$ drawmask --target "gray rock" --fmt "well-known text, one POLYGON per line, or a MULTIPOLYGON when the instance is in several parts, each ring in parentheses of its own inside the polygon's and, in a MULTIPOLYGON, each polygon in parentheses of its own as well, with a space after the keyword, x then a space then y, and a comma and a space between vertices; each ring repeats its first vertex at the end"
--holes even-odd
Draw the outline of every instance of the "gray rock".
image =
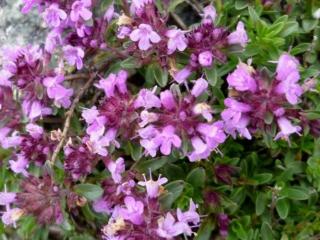
POLYGON ((22 0, 0 0, 0 47, 13 46, 24 46, 30 44, 39 44, 43 43, 45 36, 46 30, 42 25, 42 21, 41 17, 36 9, 25 15, 20 12, 22 5, 22 0))

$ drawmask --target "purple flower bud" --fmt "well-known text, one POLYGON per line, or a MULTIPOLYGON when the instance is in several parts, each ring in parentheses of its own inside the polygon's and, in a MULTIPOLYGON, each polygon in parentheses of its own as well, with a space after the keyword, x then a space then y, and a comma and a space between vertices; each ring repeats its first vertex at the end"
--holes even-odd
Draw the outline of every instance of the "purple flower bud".
POLYGON ((217 180, 223 183, 231 185, 232 183, 231 175, 235 172, 235 169, 231 166, 224 164, 219 164, 215 166, 214 169, 215 176, 217 180))
POLYGON ((238 44, 243 47, 245 47, 247 45, 248 41, 248 37, 245 29, 244 26, 243 22, 239 21, 236 28, 236 31, 232 32, 228 37, 228 43, 231 44, 238 44))
POLYGON ((213 55, 211 51, 203 51, 205 52, 201 52, 198 57, 198 60, 201 66, 206 67, 210 67, 212 64, 213 59, 213 55))
POLYGON ((183 222, 188 224, 189 223, 193 223, 191 224, 196 225, 200 223, 200 217, 196 210, 199 207, 191 200, 193 199, 190 199, 190 203, 189 210, 185 212, 182 212, 180 208, 177 209, 177 217, 179 221, 179 222, 183 222))
POLYGON ((191 94, 195 97, 196 97, 200 96, 203 92, 207 90, 208 86, 208 82, 204 79, 203 78, 199 78, 195 83, 192 89, 191 94))
POLYGON ((24 5, 21 11, 23 14, 27 14, 33 7, 39 5, 41 2, 41 0, 23 0, 23 3, 24 5))
POLYGON ((161 103, 164 108, 168 110, 172 110, 172 109, 176 108, 177 103, 176 102, 174 97, 171 91, 170 90, 166 90, 160 93, 160 95, 161 103))
POLYGON ((213 5, 209 5, 203 8, 203 10, 202 19, 203 17, 202 21, 204 24, 209 23, 213 23, 215 20, 217 15, 216 10, 213 5))
POLYGON ((152 45, 151 43, 158 43, 161 41, 161 37, 154 31, 153 30, 151 26, 147 24, 140 24, 138 28, 132 31, 130 35, 130 39, 135 42, 138 42, 138 46, 140 50, 146 50, 150 49, 152 45))
POLYGON ((14 202, 15 202, 16 194, 17 193, 9 192, 0 192, 0 205, 5 206, 10 204, 14 202))
POLYGON ((104 20, 106 20, 109 24, 110 22, 114 16, 115 9, 114 8, 114 4, 111 4, 106 11, 104 15, 104 20))
POLYGON ((131 32, 131 28, 130 28, 126 26, 120 26, 117 33, 117 37, 120 39, 124 39, 129 36, 131 32))
POLYGON ((222 237, 226 237, 228 234, 228 229, 230 221, 228 215, 226 214, 221 213, 219 214, 218 215, 218 222, 220 229, 220 234, 222 237))
POLYGON ((176 73, 174 75, 174 80, 180 84, 186 81, 186 79, 190 76, 192 72, 191 68, 187 66, 176 73))

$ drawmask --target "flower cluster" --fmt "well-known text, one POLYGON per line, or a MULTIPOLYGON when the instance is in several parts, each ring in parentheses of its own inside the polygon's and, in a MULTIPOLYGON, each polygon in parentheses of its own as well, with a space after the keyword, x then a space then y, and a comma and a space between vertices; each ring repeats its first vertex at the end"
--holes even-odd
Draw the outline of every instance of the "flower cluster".
POLYGON ((226 78, 232 95, 225 100, 226 108, 221 115, 225 123, 225 131, 235 137, 237 133, 241 136, 249 139, 253 138, 251 134, 263 130, 270 131, 275 121, 278 125, 279 131, 275 139, 283 138, 288 140, 289 136, 294 133, 299 133, 301 131, 301 127, 291 123, 298 115, 298 111, 294 106, 299 103, 299 98, 302 94, 303 90, 298 81, 300 77, 298 68, 299 64, 295 58, 286 53, 279 58, 275 76, 269 79, 259 71, 244 63, 240 63, 235 71, 226 78))
POLYGON ((141 239, 145 238, 152 239, 171 239, 182 234, 189 236, 193 234, 192 228, 197 227, 200 222, 200 217, 197 211, 197 206, 191 199, 188 211, 183 211, 179 208, 175 211, 165 211, 160 208, 159 198, 164 191, 163 184, 167 183, 167 179, 159 175, 158 180, 153 180, 151 173, 148 181, 144 175, 144 181, 134 182, 128 175, 124 174, 125 170, 124 162, 124 158, 119 158, 115 161, 109 159, 106 163, 107 167, 112 177, 104 182, 104 193, 101 199, 96 200, 94 204, 95 211, 103 213, 112 213, 107 225, 102 228, 103 235, 103 239, 141 239), (145 192, 139 191, 139 186, 145 187, 145 192))

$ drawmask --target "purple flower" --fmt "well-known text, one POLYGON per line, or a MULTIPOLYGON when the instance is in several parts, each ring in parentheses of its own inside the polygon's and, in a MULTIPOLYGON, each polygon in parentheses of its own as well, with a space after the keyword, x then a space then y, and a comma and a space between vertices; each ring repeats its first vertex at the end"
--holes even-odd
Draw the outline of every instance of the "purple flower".
POLYGON ((243 47, 245 47, 247 45, 248 41, 248 37, 245 29, 244 26, 243 22, 239 21, 236 28, 236 31, 232 32, 228 37, 228 43, 231 44, 238 44, 243 47))
POLYGON ((52 111, 51 109, 44 106, 43 105, 41 102, 37 101, 32 101, 24 100, 22 104, 22 109, 24 114, 31 120, 48 115, 49 115, 53 112, 52 111))
POLYGON ((94 201, 92 206, 95 212, 99 213, 103 213, 110 214, 112 212, 111 207, 112 204, 102 198, 99 199, 95 201, 94 201))
POLYGON ((174 76, 173 75, 175 81, 180 84, 186 81, 187 79, 191 74, 192 73, 192 69, 188 66, 184 68, 175 73, 174 76))
POLYGON ((83 65, 83 59, 85 54, 81 47, 74 47, 70 45, 66 45, 68 46, 63 47, 64 57, 68 63, 68 64, 74 66, 75 64, 78 70, 82 69, 83 65))
POLYGON ((0 205, 5 206, 10 204, 14 202, 15 202, 16 194, 17 193, 11 192, 0 192, 0 205))
POLYGON ((146 110, 143 110, 140 115, 140 119, 143 121, 139 122, 139 126, 142 128, 149 124, 150 123, 152 123, 158 120, 158 115, 155 113, 151 113, 146 110))
POLYGON ((29 12, 33 7, 38 5, 40 4, 42 0, 23 0, 23 3, 24 5, 21 11, 21 12, 25 14, 29 12))
POLYGON ((50 53, 52 54, 57 46, 62 44, 62 39, 60 29, 53 29, 52 31, 48 33, 45 43, 45 50, 50 53))
POLYGON ((228 75, 227 80, 228 83, 230 87, 234 87, 236 90, 241 91, 250 91, 254 93, 257 89, 257 86, 256 81, 252 76, 253 71, 254 73, 254 69, 250 66, 247 65, 243 63, 241 63, 237 65, 237 69, 232 73, 228 75))
POLYGON ((143 222, 144 221, 143 216, 144 210, 144 206, 143 202, 137 200, 137 201, 132 197, 131 196, 127 196, 124 200, 125 206, 127 208, 121 208, 119 211, 120 217, 121 215, 123 219, 128 220, 134 224, 137 225, 141 225, 143 222))
POLYGON ((123 39, 129 36, 131 32, 131 28, 130 28, 126 26, 120 26, 117 33, 117 36, 119 39, 123 39))
POLYGON ((4 212, 1 218, 3 224, 8 225, 14 225, 14 227, 16 222, 24 213, 24 211, 22 209, 18 208, 12 208, 14 209, 9 209, 4 212))
POLYGON ((108 8, 105 13, 103 18, 104 18, 109 24, 110 22, 114 16, 115 15, 114 11, 115 12, 114 4, 112 3, 108 8))
POLYGON ((110 160, 107 165, 107 167, 111 174, 113 181, 118 184, 119 183, 121 182, 122 178, 121 174, 125 171, 125 167, 124 160, 123 158, 119 158, 115 161, 110 160))
POLYGON ((195 97, 196 97, 200 96, 203 92, 207 90, 208 86, 208 82, 204 79, 202 78, 198 78, 200 79, 196 80, 194 85, 191 91, 191 94, 195 97))
POLYGON ((212 110, 210 106, 206 103, 199 103, 195 105, 193 109, 193 113, 196 115, 202 115, 202 117, 206 119, 209 123, 211 121, 213 117, 212 116, 212 110))
POLYGON ((48 77, 43 80, 43 84, 47 87, 47 93, 49 98, 54 99, 57 106, 61 106, 61 104, 64 108, 68 108, 71 104, 70 98, 73 94, 73 90, 64 88, 61 84, 64 80, 64 76, 62 75, 58 75, 54 77, 48 77))
POLYGON ((112 128, 111 128, 101 137, 95 138, 91 140, 90 141, 90 148, 92 148, 92 152, 95 153, 96 153, 102 156, 107 156, 108 152, 106 148, 107 147, 109 147, 111 143, 114 143, 116 145, 120 145, 115 141, 117 130, 112 128))
POLYGON ((159 98, 154 94, 154 92, 147 89, 141 89, 134 103, 134 107, 137 109, 141 107, 148 109, 155 107, 156 108, 160 108, 161 106, 161 102, 159 98))
POLYGON ((80 1, 75 1, 72 5, 72 9, 70 15, 70 19, 75 22, 76 22, 81 18, 86 21, 92 18, 92 13, 89 9, 91 6, 91 0, 78 0, 80 1))
POLYGON ((140 24, 138 28, 132 31, 130 35, 130 39, 135 42, 138 42, 138 46, 140 50, 147 50, 153 45, 150 43, 158 43, 161 41, 161 37, 154 31, 153 30, 151 26, 147 24, 140 24))
POLYGON ((143 176, 145 181, 141 181, 137 183, 141 186, 145 186, 147 191, 147 194, 149 198, 157 198, 161 193, 161 189, 163 184, 165 184, 168 180, 168 179, 164 177, 162 179, 160 174, 158 178, 155 182, 152 178, 151 171, 150 174, 150 178, 151 179, 147 180, 144 174, 143 176))
POLYGON ((30 123, 26 125, 26 130, 33 138, 37 139, 41 137, 43 133, 44 130, 43 129, 41 126, 31 123, 30 123))
POLYGON ((200 220, 200 216, 199 215, 196 211, 196 210, 198 206, 190 199, 190 203, 189 210, 185 212, 182 212, 180 208, 177 209, 177 217, 179 221, 179 222, 183 222, 189 224, 187 223, 191 223, 195 225, 199 224, 200 220))
POLYGON ((300 96, 302 95, 303 91, 302 87, 298 84, 298 82, 300 78, 299 69, 298 71, 299 62, 293 57, 288 54, 283 54, 279 59, 276 71, 277 73, 276 78, 281 82, 277 85, 276 90, 276 92, 280 94, 285 94, 287 101, 292 104, 297 104, 300 96))
POLYGON ((177 104, 173 95, 171 91, 170 90, 166 90, 160 93, 160 95, 161 103, 163 107, 167 110, 171 110, 176 108, 177 104))
POLYGON ((155 139, 156 144, 160 146, 160 149, 161 153, 165 155, 169 155, 171 152, 172 145, 173 146, 179 149, 182 143, 182 142, 179 136, 175 134, 175 128, 172 126, 166 126, 166 127, 162 129, 162 130, 159 134, 155 139))
POLYGON ((275 140, 279 139, 280 138, 284 138, 282 139, 288 140, 288 138, 291 134, 296 133, 300 135, 301 128, 300 126, 296 126, 292 125, 292 124, 288 119, 284 117, 280 117, 277 121, 278 124, 280 129, 280 132, 276 135, 275 140))
POLYGON ((101 138, 105 131, 105 124, 107 121, 105 117, 103 116, 98 116, 100 117, 96 117, 96 118, 90 125, 87 129, 86 131, 89 136, 90 136, 90 140, 95 140, 101 138))
POLYGON ((10 169, 15 173, 20 174, 20 173, 26 177, 29 175, 26 169, 28 168, 29 163, 25 156, 21 154, 17 154, 17 159, 16 161, 12 160, 9 160, 10 169))
POLYGON ((170 54, 174 53, 177 49, 181 52, 185 50, 187 47, 187 39, 185 36, 183 31, 179 29, 171 29, 166 32, 166 36, 169 38, 168 41, 167 47, 168 49, 168 54, 170 54))
POLYGON ((85 120, 87 124, 92 124, 96 119, 99 115, 99 111, 97 110, 96 106, 91 107, 93 108, 83 110, 81 115, 85 120))
POLYGON ((277 73, 276 78, 280 81, 285 81, 292 73, 299 74, 299 68, 298 70, 299 64, 299 63, 297 59, 287 53, 285 53, 281 55, 278 61, 276 72, 277 73))
POLYGON ((210 67, 212 64, 213 59, 213 55, 211 51, 203 51, 205 52, 201 52, 198 57, 198 60, 201 66, 206 67, 210 67))
POLYGON ((202 19, 203 17, 202 22, 206 24, 207 23, 209 23, 214 22, 217 15, 216 10, 213 5, 209 5, 203 8, 203 10, 202 19))
POLYGON ((246 114, 252 110, 251 108, 252 107, 247 104, 240 102, 237 101, 231 98, 227 98, 224 102, 225 104, 228 108, 224 110, 221 114, 223 120, 224 120, 225 124, 225 128, 226 132, 230 134, 235 138, 235 131, 238 131, 240 135, 248 139, 251 139, 251 135, 247 127, 249 124, 250 120, 246 114))
POLYGON ((192 233, 191 229, 190 228, 186 223, 182 222, 177 222, 170 212, 168 213, 167 213, 165 217, 161 217, 158 221, 158 227, 157 232, 158 236, 159 236, 166 239, 172 239, 177 236, 183 233, 185 233, 187 235, 191 235, 192 233))
POLYGON ((123 94, 127 93, 126 81, 128 76, 128 74, 126 71, 122 70, 116 74, 112 73, 105 79, 101 79, 98 84, 95 84, 96 87, 100 89, 103 89, 107 98, 109 98, 115 96, 115 92, 116 88, 121 94, 123 94))
POLYGON ((67 18, 67 14, 61 9, 59 8, 58 4, 53 3, 47 8, 45 10, 43 16, 44 14, 44 19, 48 26, 56 28, 60 26, 61 22, 67 18))

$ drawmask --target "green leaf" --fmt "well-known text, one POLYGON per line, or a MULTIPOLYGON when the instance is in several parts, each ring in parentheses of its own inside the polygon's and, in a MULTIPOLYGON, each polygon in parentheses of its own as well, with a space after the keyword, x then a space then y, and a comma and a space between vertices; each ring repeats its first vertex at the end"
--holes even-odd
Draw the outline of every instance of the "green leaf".
POLYGON ((100 186, 88 183, 84 184, 79 184, 74 186, 74 191, 83 196, 89 200, 95 200, 102 196, 103 192, 103 190, 100 186))
POLYGON ((147 172, 151 170, 152 171, 154 171, 160 168, 166 164, 167 163, 169 159, 166 157, 159 157, 161 158, 156 158, 143 161, 139 162, 136 167, 140 172, 147 172))
POLYGON ((235 5, 235 9, 240 10, 245 9, 248 5, 249 4, 247 0, 236 0, 235 5))
POLYGON ((168 10, 169 12, 173 12, 178 5, 184 2, 184 0, 171 0, 170 3, 168 10))
POLYGON ((293 48, 292 49, 290 52, 291 55, 295 55, 308 51, 311 47, 311 43, 301 43, 299 44, 293 48))
POLYGON ((260 173, 262 174, 258 174, 254 175, 253 179, 257 181, 258 184, 263 184, 267 183, 271 181, 273 176, 271 173, 260 173))
POLYGON ((199 187, 203 187, 205 183, 206 175, 205 170, 203 168, 199 167, 194 169, 188 174, 188 176, 186 178, 186 182, 190 183, 192 185, 197 188, 199 187))
POLYGON ((296 21, 287 21, 287 22, 284 27, 283 30, 280 35, 283 37, 286 37, 295 33, 298 33, 299 31, 299 23, 296 21))
POLYGON ((185 182, 181 180, 179 180, 171 182, 165 186, 165 188, 167 191, 168 192, 160 196, 159 200, 163 209, 170 209, 175 200, 182 194, 185 184, 185 182))
POLYGON ((268 37, 273 37, 278 35, 278 33, 280 33, 284 27, 285 26, 285 22, 278 22, 278 23, 271 25, 272 26, 268 29, 268 33, 265 35, 268 37))
POLYGON ((128 142, 128 144, 130 151, 131 156, 133 160, 137 161, 141 158, 143 154, 142 150, 143 150, 141 145, 140 144, 136 144, 131 142, 128 142))
POLYGON ((265 193, 258 193, 256 200, 256 212, 257 216, 262 215, 265 210, 267 203, 267 198, 265 193))
POLYGON ((305 32, 307 32, 307 33, 311 31, 317 26, 318 22, 316 19, 307 19, 302 21, 302 26, 305 32))
POLYGON ((211 68, 206 68, 205 70, 205 74, 208 81, 211 86, 215 87, 217 83, 218 79, 217 70, 215 66, 215 65, 211 68))
POLYGON ((280 196, 290 198, 288 199, 297 200, 306 200, 310 197, 308 193, 304 188, 300 187, 284 187, 280 192, 280 196))
POLYGON ((130 57, 126 59, 121 62, 120 65, 122 68, 129 69, 134 69, 139 67, 140 65, 137 61, 137 59, 133 57, 130 57))
POLYGON ((280 199, 278 199, 276 203, 276 209, 281 219, 285 219, 288 215, 290 206, 290 204, 288 200, 284 198, 280 199))
POLYGON ((212 231, 215 229, 215 225, 214 221, 210 218, 208 219, 202 223, 198 231, 197 232, 197 236, 196 234, 195 240, 210 240, 211 238, 212 231))
POLYGON ((272 240, 274 239, 273 234, 272 228, 271 228, 270 224, 266 223, 268 222, 263 222, 261 228, 261 236, 262 240, 272 240))
POLYGON ((148 82, 157 82, 160 87, 164 87, 167 85, 168 81, 168 72, 166 69, 162 69, 160 65, 158 64, 152 64, 148 66, 146 73, 146 77, 148 82))
POLYGON ((248 8, 250 19, 253 23, 257 23, 260 19, 258 14, 255 9, 250 6, 248 8))

